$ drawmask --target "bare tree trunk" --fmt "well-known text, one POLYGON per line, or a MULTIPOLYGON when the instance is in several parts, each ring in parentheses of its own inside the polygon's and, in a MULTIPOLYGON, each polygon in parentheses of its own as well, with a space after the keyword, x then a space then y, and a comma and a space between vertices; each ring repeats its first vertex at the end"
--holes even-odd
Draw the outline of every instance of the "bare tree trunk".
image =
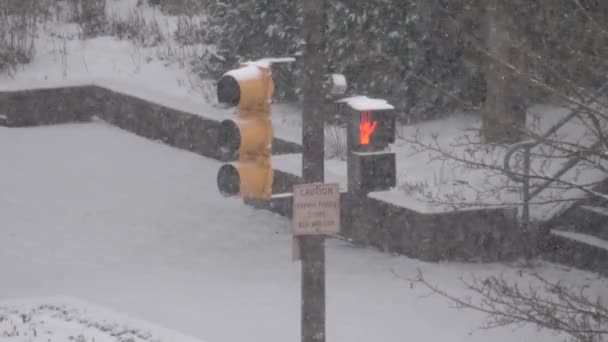
POLYGON ((486 7, 486 44, 488 56, 488 61, 485 73, 487 88, 485 104, 482 115, 482 136, 485 143, 512 143, 521 140, 526 117, 526 107, 521 91, 523 84, 512 71, 503 64, 508 63, 520 68, 524 65, 514 57, 513 37, 512 22, 509 17, 509 12, 504 4, 504 0, 488 0, 486 7))

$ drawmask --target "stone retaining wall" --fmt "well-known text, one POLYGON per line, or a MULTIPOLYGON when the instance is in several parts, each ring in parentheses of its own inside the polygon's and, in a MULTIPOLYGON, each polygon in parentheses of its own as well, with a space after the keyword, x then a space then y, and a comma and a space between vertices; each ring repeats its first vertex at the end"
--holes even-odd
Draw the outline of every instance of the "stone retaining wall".
POLYGON ((442 213, 424 214, 396 206, 374 199, 346 196, 345 201, 346 208, 351 208, 354 214, 344 217, 344 234, 355 242, 374 245, 383 250, 431 261, 451 260, 456 261, 489 261, 510 260, 520 256, 522 251, 518 249, 519 232, 514 209, 494 209, 455 211, 442 213), (370 230, 363 227, 375 227, 370 230))
MULTIPOLYGON (((98 86, 71 87, 0 92, 0 125, 16 127, 66 123, 91 120, 95 116, 109 123, 144 137, 165 142, 169 145, 215 159, 224 159, 217 144, 219 122, 154 103, 132 96, 120 93, 98 86)), ((273 154, 299 153, 302 149, 298 144, 275 138, 273 142, 273 154)))
MULTIPOLYGON (((435 214, 423 214, 374 199, 342 192, 341 199, 341 218, 342 228, 341 235, 353 243, 362 246, 373 246, 387 252, 401 254, 427 261, 481 261, 485 262, 513 260, 523 255, 521 236, 518 227, 515 209, 493 209, 458 211, 435 214)), ((249 201, 251 205, 273 211, 283 216, 292 217, 292 197, 282 197, 274 199, 269 203, 249 201)))
POLYGON ((12 127, 34 126, 38 125, 57 124, 90 120, 94 109, 99 103, 94 87, 88 86, 84 87, 78 87, 28 90, 9 92, 0 92, 0 125, 12 127))
POLYGON ((604 276, 608 276, 608 250, 601 248, 596 248, 587 244, 577 241, 559 237, 552 234, 548 234, 546 239, 543 240, 540 249, 542 253, 542 258, 551 262, 571 266, 576 268, 595 272, 604 276))

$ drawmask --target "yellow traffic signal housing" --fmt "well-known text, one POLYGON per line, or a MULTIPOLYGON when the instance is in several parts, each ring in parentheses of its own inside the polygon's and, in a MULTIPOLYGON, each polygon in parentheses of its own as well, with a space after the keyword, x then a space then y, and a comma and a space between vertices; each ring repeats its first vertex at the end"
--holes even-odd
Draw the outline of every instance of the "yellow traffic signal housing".
POLYGON ((220 169, 217 177, 218 187, 221 193, 226 196, 236 196, 268 200, 272 195, 273 172, 271 161, 273 133, 270 108, 274 87, 270 67, 251 65, 243 65, 241 68, 229 71, 218 82, 217 93, 219 102, 237 106, 237 115, 235 119, 221 121, 219 132, 219 144, 224 153, 231 155, 237 155, 238 159, 236 163, 223 165, 220 169))
POLYGON ((226 103, 230 105, 238 106, 239 112, 243 111, 262 112, 270 115, 270 108, 271 100, 274 90, 274 84, 271 73, 270 67, 266 67, 254 65, 241 65, 241 68, 232 70, 223 75, 218 84, 217 94, 219 103, 226 103))

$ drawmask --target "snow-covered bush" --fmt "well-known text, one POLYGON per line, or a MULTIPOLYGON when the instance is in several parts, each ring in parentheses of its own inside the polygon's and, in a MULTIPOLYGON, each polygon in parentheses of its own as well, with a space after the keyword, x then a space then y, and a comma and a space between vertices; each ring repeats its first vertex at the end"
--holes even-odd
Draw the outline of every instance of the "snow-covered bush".
MULTIPOLYGON (((448 107, 450 98, 441 96, 441 91, 418 80, 421 76, 448 88, 459 88, 471 98, 480 97, 474 85, 480 70, 467 68, 462 58, 462 49, 457 46, 457 31, 447 27, 446 21, 432 11, 438 0, 426 1, 396 1, 374 0, 359 2, 339 0, 328 2, 325 11, 327 18, 325 53, 328 59, 327 72, 340 72, 346 74, 352 91, 386 98, 399 107, 423 116, 437 108, 437 104, 448 107), (444 31, 450 31, 454 36, 446 37, 444 31)), ((225 62, 222 69, 234 67, 238 61, 271 56, 297 56, 302 50, 300 5, 296 2, 285 0, 248 1, 227 0, 212 2, 208 8, 211 18, 211 30, 223 33, 217 38, 218 52, 225 62)), ((295 94, 299 93, 298 81, 302 72, 300 63, 295 63, 293 72, 278 75, 277 84, 279 89, 295 88, 295 94)), ((277 92, 279 98, 285 94, 277 92)))
MULTIPOLYGON (((485 99, 486 87, 484 73, 488 58, 484 53, 486 28, 485 15, 486 0, 446 0, 380 0, 358 1, 335 0, 326 2, 325 14, 327 19, 325 52, 328 59, 327 72, 343 72, 349 80, 349 88, 353 91, 387 99, 398 107, 402 121, 418 120, 435 117, 440 113, 449 113, 459 109, 478 109, 485 99)), ((512 39, 512 51, 526 68, 526 72, 535 76, 566 92, 575 91, 574 82, 579 88, 597 84, 600 78, 607 74, 608 66, 603 58, 608 52, 606 29, 597 26, 605 26, 608 10, 604 5, 566 0, 547 1, 513 0, 507 3, 512 39)), ((212 20, 208 30, 209 40, 218 43, 217 51, 222 63, 216 64, 223 70, 235 67, 239 61, 255 59, 259 57, 297 55, 302 49, 300 2, 287 0, 209 0, 205 8, 212 20)), ((277 85, 293 83, 297 93, 302 65, 296 63, 295 72, 277 80, 277 85)), ((522 92, 534 101, 541 102, 547 94, 539 90, 522 92)))
POLYGON ((14 72, 17 65, 30 63, 34 53, 34 37, 36 33, 36 29, 35 20, 26 16, 21 16, 0 14, 0 71, 7 71, 10 73, 14 72))
POLYGON ((154 1, 148 0, 149 3, 156 3, 160 4, 160 7, 163 12, 172 15, 188 15, 199 14, 203 12, 207 3, 211 0, 156 0, 154 1))
POLYGON ((115 13, 108 18, 108 30, 110 34, 121 39, 128 39, 143 47, 152 47, 156 46, 165 40, 159 24, 155 17, 150 20, 146 19, 141 9, 130 9, 126 17, 117 13, 115 13))
POLYGON ((35 39, 37 35, 38 21, 41 14, 45 13, 40 6, 42 2, 23 0, 24 1, 6 0, 4 6, 0 7, 0 72, 5 71, 10 74, 14 73, 18 65, 28 63, 32 60, 35 50, 35 39))
POLYGON ((88 38, 106 34, 107 20, 105 11, 106 7, 106 0, 68 0, 69 5, 68 8, 68 17, 70 21, 78 23, 82 30, 81 34, 83 38, 88 38))
POLYGON ((184 45, 191 45, 205 43, 207 42, 207 27, 208 25, 205 17, 199 17, 185 16, 183 15, 178 17, 177 28, 174 34, 174 38, 179 44, 184 45))

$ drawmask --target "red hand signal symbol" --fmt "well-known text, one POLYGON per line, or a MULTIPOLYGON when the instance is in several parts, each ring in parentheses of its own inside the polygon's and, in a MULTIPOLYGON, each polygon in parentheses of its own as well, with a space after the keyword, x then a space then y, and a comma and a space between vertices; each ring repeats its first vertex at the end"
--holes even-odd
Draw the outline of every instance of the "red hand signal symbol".
POLYGON ((369 111, 362 111, 360 119, 360 145, 369 145, 371 137, 375 130, 378 122, 376 121, 372 122, 372 113, 369 111))

